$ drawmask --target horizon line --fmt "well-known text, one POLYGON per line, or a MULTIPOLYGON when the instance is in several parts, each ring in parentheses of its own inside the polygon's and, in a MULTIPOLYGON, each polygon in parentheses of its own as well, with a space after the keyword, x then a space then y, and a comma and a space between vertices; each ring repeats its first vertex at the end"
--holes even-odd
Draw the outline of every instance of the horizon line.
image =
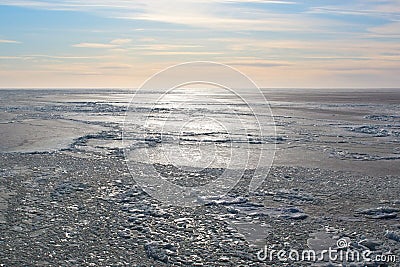
MULTIPOLYGON (((141 88, 137 87, 83 87, 0 87, 0 90, 87 90, 91 89, 104 90, 137 90, 141 88)), ((398 87, 257 87, 260 89, 264 89, 268 90, 275 89, 293 89, 297 90, 300 89, 304 90, 305 89, 316 90, 341 89, 346 90, 344 89, 359 90, 399 90, 400 86, 398 87)), ((163 88, 156 88, 153 90, 161 89, 163 88)))

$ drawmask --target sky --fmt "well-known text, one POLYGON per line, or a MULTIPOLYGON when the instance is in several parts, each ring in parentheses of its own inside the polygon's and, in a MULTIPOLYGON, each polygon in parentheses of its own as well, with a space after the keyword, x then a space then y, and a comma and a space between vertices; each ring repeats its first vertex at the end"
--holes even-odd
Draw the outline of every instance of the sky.
POLYGON ((167 0, 89 0, 85 1, 71 0, 50 1, 26 0, 0 0, 0 88, 136 88, 152 75, 171 65, 193 61, 212 61, 229 65, 239 70, 254 80, 259 87, 276 88, 400 88, 400 0, 356 0, 352 1, 324 0, 167 0))

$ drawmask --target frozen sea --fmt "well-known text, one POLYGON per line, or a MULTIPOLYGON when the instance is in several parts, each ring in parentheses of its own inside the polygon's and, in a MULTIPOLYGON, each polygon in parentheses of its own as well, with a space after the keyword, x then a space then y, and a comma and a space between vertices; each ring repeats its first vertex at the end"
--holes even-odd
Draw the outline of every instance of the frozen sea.
POLYGON ((400 89, 275 89, 228 91, 222 89, 182 87, 172 91, 153 90, 93 89, 0 90, 0 265, 11 266, 283 266, 349 266, 346 261, 324 259, 317 262, 268 260, 256 258, 261 248, 322 250, 345 241, 348 250, 361 252, 371 250, 372 256, 387 255, 387 261, 359 261, 350 266, 399 266, 400 254, 400 89), (188 207, 193 201, 200 205, 188 207))
POLYGON ((202 168, 208 167, 229 168, 242 167, 241 160, 247 160, 246 168, 271 164, 270 159, 274 155, 274 165, 317 167, 339 170, 359 171, 374 175, 398 174, 400 166, 400 90, 376 89, 323 89, 263 89, 264 100, 258 92, 246 92, 239 97, 223 90, 213 89, 182 89, 168 93, 157 91, 142 91, 135 95, 135 90, 105 90, 95 89, 49 90, 0 90, 1 152, 38 152, 60 150, 90 151, 102 154, 120 153, 123 148, 134 151, 131 158, 140 157, 143 148, 149 154, 146 160, 156 163, 202 168), (268 157, 258 162, 260 150, 268 157))

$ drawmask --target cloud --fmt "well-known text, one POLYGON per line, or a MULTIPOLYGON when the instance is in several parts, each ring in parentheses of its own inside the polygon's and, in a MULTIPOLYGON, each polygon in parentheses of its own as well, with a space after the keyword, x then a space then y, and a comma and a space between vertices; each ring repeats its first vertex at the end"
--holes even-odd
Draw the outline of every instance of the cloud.
POLYGON ((17 56, 0 56, 0 60, 1 60, 4 59, 2 60, 17 59, 24 59, 24 58, 17 56))
POLYGON ((95 59, 106 58, 103 56, 80 56, 62 55, 48 55, 38 54, 34 54, 32 55, 26 55, 23 57, 40 58, 44 58, 61 59, 95 59))
POLYGON ((266 0, 226 0, 222 1, 222 0, 219 2, 236 3, 253 3, 270 4, 286 4, 284 5, 291 4, 297 4, 296 2, 292 1, 284 1, 266 0))
POLYGON ((93 43, 85 42, 72 45, 73 47, 84 48, 94 48, 113 49, 121 49, 121 46, 131 43, 132 40, 130 39, 115 39, 107 43, 93 43))
POLYGON ((60 55, 52 55, 36 54, 32 54, 30 55, 26 55, 6 56, 0 56, 0 60, 6 60, 10 59, 19 60, 33 60, 42 58, 51 59, 56 59, 77 60, 96 59, 100 59, 107 58, 104 56, 80 56, 60 55))
POLYGON ((314 7, 310 9, 309 13, 320 14, 329 14, 350 15, 364 16, 379 17, 383 17, 387 18, 398 17, 398 15, 396 12, 380 11, 378 10, 380 9, 359 9, 355 8, 353 9, 350 7, 342 7, 344 8, 336 7, 314 7))
POLYGON ((204 46, 198 45, 193 45, 175 44, 148 44, 144 45, 139 45, 135 46, 135 49, 150 50, 160 51, 171 50, 176 50, 190 48, 201 48, 204 46))
POLYGON ((216 52, 198 51, 156 51, 152 52, 146 52, 141 54, 146 55, 159 55, 166 56, 183 55, 220 55, 224 53, 222 52, 216 52))
POLYGON ((292 64, 284 63, 265 62, 259 62, 255 61, 257 62, 226 62, 225 64, 232 66, 244 66, 259 67, 264 68, 281 67, 286 67, 291 65, 292 64))
POLYGON ((270 0, 212 0, 208 1, 190 0, 175 0, 172 4, 170 0, 160 0, 156 1, 140 0, 131 1, 121 0, 116 0, 111 2, 106 0, 95 0, 88 2, 84 2, 76 0, 63 0, 55 2, 32 0, 19 0, 15 1, 7 0, 3 0, 1 4, 53 10, 70 10, 96 13, 102 16, 122 19, 141 20, 180 25, 199 28, 218 30, 241 31, 239 30, 254 31, 299 31, 306 32, 318 30, 322 31, 327 29, 320 27, 330 23, 329 21, 319 18, 312 18, 309 14, 305 14, 301 12, 295 13, 289 13, 274 11, 263 8, 250 5, 251 3, 262 4, 269 4, 292 5, 297 3, 294 1, 270 0), (236 4, 245 4, 239 6, 236 4))
POLYGON ((0 43, 13 44, 20 44, 21 42, 13 40, 1 39, 0 38, 0 43))
POLYGON ((387 37, 393 36, 391 37, 400 37, 400 22, 392 22, 394 23, 390 23, 383 25, 369 28, 368 30, 372 33, 380 35, 383 35, 387 37))
POLYGON ((111 64, 107 64, 99 66, 99 69, 110 70, 128 70, 132 68, 132 65, 128 64, 118 64, 115 63, 111 64))
POLYGON ((345 4, 338 5, 334 6, 333 5, 327 6, 311 7, 308 13, 321 14, 328 14, 351 15, 360 16, 379 17, 391 20, 400 20, 400 6, 398 0, 386 0, 382 1, 362 0, 363 1, 357 0, 359 1, 350 1, 345 4))
POLYGON ((98 43, 77 43, 79 44, 74 44, 73 47, 84 48, 114 48, 118 46, 114 44, 98 43))
POLYGON ((127 44, 132 42, 132 39, 115 39, 111 41, 110 44, 119 45, 127 44))

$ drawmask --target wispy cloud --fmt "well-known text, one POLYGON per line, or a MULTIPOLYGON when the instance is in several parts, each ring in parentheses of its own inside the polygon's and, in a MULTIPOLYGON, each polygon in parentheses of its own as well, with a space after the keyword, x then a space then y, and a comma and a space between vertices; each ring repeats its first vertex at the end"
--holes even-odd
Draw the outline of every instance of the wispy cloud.
POLYGON ((200 45, 196 45, 174 44, 167 44, 159 43, 155 43, 153 44, 147 44, 137 45, 134 47, 135 49, 148 50, 160 51, 171 50, 180 50, 190 48, 200 48, 204 47, 200 45))
POLYGON ((283 63, 263 61, 252 61, 248 62, 238 61, 239 62, 232 61, 234 62, 230 61, 229 62, 225 62, 223 63, 232 66, 244 66, 259 67, 263 68, 282 67, 286 67, 291 65, 293 64, 287 63, 283 63))
POLYGON ((340 2, 336 5, 316 6, 310 7, 307 13, 314 14, 318 14, 322 15, 327 14, 338 15, 350 17, 358 17, 358 27, 364 24, 364 28, 359 29, 359 32, 364 31, 366 38, 379 38, 383 37, 388 38, 396 38, 400 37, 400 0, 355 0, 357 1, 340 2), (360 17, 379 19, 379 22, 375 22, 375 26, 367 26, 371 22, 360 17))
POLYGON ((15 1, 7 0, 3 0, 0 4, 30 7, 42 9, 59 10, 71 10, 97 13, 103 16, 122 19, 152 21, 207 29, 237 31, 241 30, 254 31, 300 31, 305 32, 319 30, 330 22, 320 18, 313 18, 307 14, 303 13, 295 14, 286 14, 283 12, 273 12, 266 8, 260 10, 246 5, 254 3, 259 4, 292 5, 296 4, 296 1, 262 0, 213 0, 209 1, 187 0, 176 0, 172 3, 168 0, 151 1, 145 0, 137 0, 133 1, 117 0, 111 2, 104 0, 94 0, 89 2, 85 2, 74 0, 63 0, 55 2, 30 0, 19 0, 15 1), (247 4, 238 6, 235 4, 247 4))
POLYGON ((400 22, 394 22, 383 25, 369 28, 368 30, 372 33, 388 37, 390 36, 393 37, 400 37, 400 22))
POLYGON ((372 0, 358 0, 356 1, 350 1, 337 5, 317 6, 311 7, 309 13, 328 14, 350 15, 365 16, 377 17, 381 17, 394 20, 400 19, 400 2, 397 0, 371 1, 372 0))
POLYGON ((199 51, 156 51, 152 52, 144 52, 143 55, 161 55, 166 56, 185 55, 193 55, 197 56, 206 55, 220 55, 224 53, 222 52, 217 52, 199 51))
POLYGON ((97 43, 77 43, 79 44, 74 44, 73 47, 84 48, 114 48, 118 46, 113 44, 97 43))
POLYGON ((121 45, 128 44, 132 42, 132 39, 115 39, 111 41, 110 44, 117 45, 121 45))
POLYGON ((382 17, 390 19, 391 18, 395 19, 396 18, 400 18, 399 14, 398 13, 394 11, 384 10, 379 10, 379 8, 363 9, 359 9, 356 7, 353 8, 349 7, 313 7, 309 12, 309 13, 320 14, 329 14, 350 15, 366 16, 377 17, 382 17))
POLYGON ((130 39, 115 39, 107 43, 97 43, 85 42, 72 45, 73 47, 84 48, 107 48, 105 49, 114 48, 118 48, 121 46, 131 43, 132 40, 130 39))
POLYGON ((20 44, 21 42, 13 40, 1 39, 0 38, 0 43, 11 44, 20 44))
POLYGON ((24 60, 32 60, 42 58, 53 59, 72 60, 78 60, 95 59, 99 59, 106 58, 106 56, 81 56, 61 55, 51 55, 37 54, 34 54, 30 55, 26 55, 6 56, 0 56, 0 61, 1 59, 5 60, 9 59, 24 60))
POLYGON ((270 4, 286 4, 284 5, 291 4, 298 4, 294 1, 286 1, 268 0, 221 0, 216 2, 236 3, 253 3, 270 4))
POLYGON ((113 63, 111 64, 104 64, 100 66, 99 65, 99 69, 108 70, 128 70, 132 68, 132 65, 128 64, 123 64, 113 63))

